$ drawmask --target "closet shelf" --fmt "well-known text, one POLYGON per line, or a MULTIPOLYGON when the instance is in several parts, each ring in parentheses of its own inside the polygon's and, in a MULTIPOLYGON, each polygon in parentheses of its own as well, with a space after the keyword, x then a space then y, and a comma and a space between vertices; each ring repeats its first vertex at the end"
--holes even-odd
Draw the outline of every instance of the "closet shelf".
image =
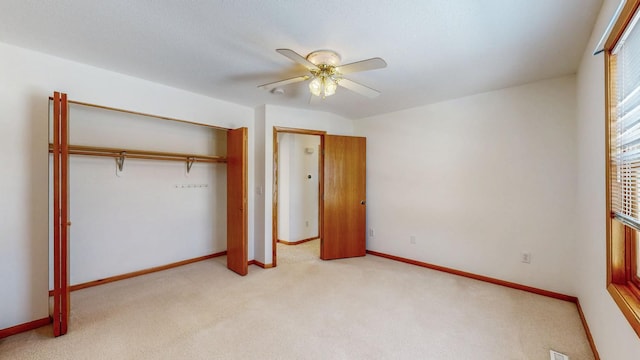
MULTIPOLYGON (((218 163, 227 163, 226 157, 191 154, 164 152, 141 150, 103 147, 99 147, 79 145, 68 145, 69 155, 77 155, 96 156, 120 158, 124 157, 126 158, 155 160, 191 162, 218 163)), ((53 152, 53 144, 49 144, 49 153, 53 152)))

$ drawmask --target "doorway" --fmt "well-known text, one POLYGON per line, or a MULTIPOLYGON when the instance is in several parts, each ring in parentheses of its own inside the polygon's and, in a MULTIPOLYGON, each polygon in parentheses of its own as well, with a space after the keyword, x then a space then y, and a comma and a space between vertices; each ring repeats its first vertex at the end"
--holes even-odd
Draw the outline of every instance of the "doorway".
POLYGON ((293 252, 303 256, 308 256, 310 250, 316 258, 320 257, 320 243, 322 239, 321 191, 323 182, 322 151, 325 132, 309 130, 274 127, 274 152, 273 165, 274 173, 273 220, 273 266, 277 266, 277 259, 278 247, 300 245, 300 251, 293 252))

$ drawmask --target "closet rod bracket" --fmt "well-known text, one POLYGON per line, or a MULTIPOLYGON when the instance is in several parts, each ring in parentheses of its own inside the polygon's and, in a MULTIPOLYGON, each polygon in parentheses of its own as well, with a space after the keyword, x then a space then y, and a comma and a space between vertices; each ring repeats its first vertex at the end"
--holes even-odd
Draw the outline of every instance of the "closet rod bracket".
POLYGON ((195 162, 195 158, 193 157, 188 157, 186 161, 187 169, 187 174, 189 174, 193 164, 195 162))
POLYGON ((120 156, 115 158, 117 166, 117 170, 120 172, 122 172, 126 155, 126 151, 122 151, 121 153, 120 151, 120 156))

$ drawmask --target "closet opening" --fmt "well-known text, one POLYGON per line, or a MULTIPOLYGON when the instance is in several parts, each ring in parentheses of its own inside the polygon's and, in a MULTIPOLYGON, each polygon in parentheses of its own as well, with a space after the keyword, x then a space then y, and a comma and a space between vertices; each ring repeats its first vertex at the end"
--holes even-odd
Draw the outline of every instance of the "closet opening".
POLYGON ((53 298, 52 316, 55 336, 66 334, 69 320, 70 291, 158 271, 227 254, 227 268, 241 275, 247 274, 247 128, 229 129, 166 117, 69 100, 65 94, 55 92, 50 101, 50 235, 50 294, 53 298))

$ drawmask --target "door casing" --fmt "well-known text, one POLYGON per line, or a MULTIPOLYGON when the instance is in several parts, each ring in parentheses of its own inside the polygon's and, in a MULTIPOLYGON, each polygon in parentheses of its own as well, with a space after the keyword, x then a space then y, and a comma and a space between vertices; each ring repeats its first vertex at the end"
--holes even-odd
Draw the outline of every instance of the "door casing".
POLYGON ((327 131, 301 129, 282 127, 273 127, 273 169, 272 214, 272 266, 277 267, 277 250, 278 228, 278 179, 279 157, 278 134, 283 133, 306 135, 315 135, 320 136, 320 145, 319 168, 318 179, 319 183, 318 204, 318 226, 319 236, 321 244, 323 240, 322 227, 323 221, 322 217, 323 197, 324 166, 322 152, 324 149, 324 137, 327 131))

